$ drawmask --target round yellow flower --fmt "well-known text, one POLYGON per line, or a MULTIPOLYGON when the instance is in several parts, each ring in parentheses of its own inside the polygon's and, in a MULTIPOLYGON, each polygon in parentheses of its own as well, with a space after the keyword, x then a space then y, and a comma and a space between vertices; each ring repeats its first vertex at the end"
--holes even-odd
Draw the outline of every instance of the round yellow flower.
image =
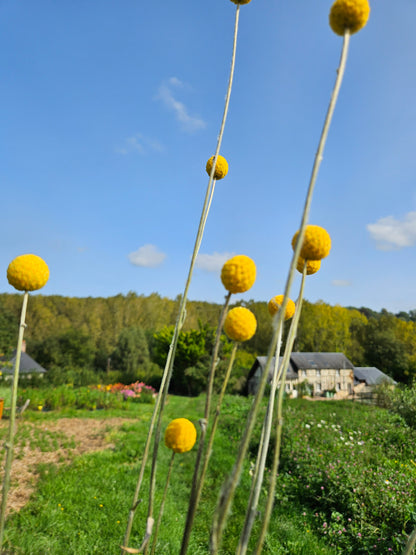
MULTIPOLYGON (((315 274, 320 268, 321 264, 321 260, 307 260, 306 263, 307 264, 306 269, 306 274, 309 275, 315 274)), ((301 273, 303 273, 303 271, 305 260, 301 257, 298 258, 297 266, 297 270, 301 273)))
MULTIPOLYGON (((271 316, 274 316, 282 305, 284 299, 284 295, 277 295, 270 300, 268 304, 268 309, 271 316)), ((292 318, 295 312, 296 307, 294 301, 289 298, 286 306, 285 315, 285 320, 292 318)))
POLYGON ((32 291, 40 289, 46 284, 49 278, 49 268, 43 259, 36 255, 30 254, 26 254, 16 257, 9 265, 7 271, 7 278, 9 283, 18 290, 23 291, 32 291))
POLYGON ((197 434, 194 424, 189 420, 185 418, 179 418, 171 421, 165 431, 165 445, 176 453, 183 453, 191 450, 196 442, 197 434))
POLYGON ((249 309, 242 307, 237 307, 230 310, 227 315, 224 324, 224 331, 230 339, 238 342, 247 341, 255 334, 257 326, 257 322, 254 314, 249 309))
POLYGON ((356 33, 365 26, 368 20, 370 12, 370 8, 368 0, 336 0, 331 8, 329 16, 329 22, 332 29, 338 35, 344 35, 346 30, 349 30, 350 34, 356 33))
MULTIPOLYGON (((217 157, 214 175, 215 179, 219 180, 223 178, 227 175, 228 171, 228 164, 226 159, 219 154, 217 157)), ((209 176, 211 174, 213 164, 214 156, 212 156, 207 162, 206 166, 206 170, 209 176)))
POLYGON ((233 294, 245 292, 251 288, 255 281, 256 277, 256 265, 252 259, 245 255, 236 255, 225 263, 222 268, 221 275, 221 281, 226 289, 233 294))
MULTIPOLYGON (((320 260, 329 254, 331 247, 331 239, 327 231, 323 227, 313 225, 306 226, 304 238, 300 253, 301 257, 307 260, 320 260)), ((292 239, 292 248, 295 249, 299 231, 297 231, 292 239)))

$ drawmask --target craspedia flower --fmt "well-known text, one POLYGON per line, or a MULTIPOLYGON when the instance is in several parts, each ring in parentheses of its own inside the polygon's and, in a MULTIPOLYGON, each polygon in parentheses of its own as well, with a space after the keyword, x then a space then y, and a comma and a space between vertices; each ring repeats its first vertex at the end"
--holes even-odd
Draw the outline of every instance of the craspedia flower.
MULTIPOLYGON (((284 295, 277 295, 270 300, 268 304, 268 310, 271 316, 274 316, 278 311, 282 305, 284 299, 284 295)), ((296 307, 294 301, 289 298, 286 306, 285 315, 285 320, 292 318, 295 312, 296 307)))
MULTIPOLYGON (((331 239, 327 231, 322 227, 315 225, 307 225, 305 231, 304 238, 300 253, 301 257, 307 260, 320 260, 329 254, 331 246, 331 239)), ((292 239, 292 248, 295 249, 299 231, 297 231, 292 239)))
POLYGON ((170 449, 176 453, 183 453, 191 450, 196 442, 197 434, 194 424, 189 420, 185 418, 179 418, 171 421, 165 431, 165 445, 170 449))
MULTIPOLYGON (((217 157, 214 175, 215 179, 219 180, 223 178, 227 175, 228 171, 228 164, 226 159, 219 154, 217 157)), ((212 167, 213 166, 214 156, 212 156, 207 162, 206 167, 207 175, 211 175, 212 167)))
MULTIPOLYGON (((306 274, 309 275, 315 274, 320 268, 321 264, 321 260, 307 260, 306 263, 306 274)), ((303 273, 304 265, 305 261, 306 260, 301 257, 298 258, 297 266, 297 270, 301 273, 303 273)))
POLYGON ((16 257, 9 265, 7 271, 7 278, 9 283, 18 290, 23 291, 32 291, 40 289, 46 284, 49 278, 49 269, 45 261, 37 255, 31 254, 26 254, 16 257))
POLYGON ((225 263, 222 268, 221 275, 221 280, 224 286, 232 294, 245 292, 251 288, 255 281, 256 277, 256 265, 252 259, 245 255, 236 255, 225 263))
POLYGON ((224 330, 228 337, 233 340, 239 342, 247 341, 256 333, 257 323, 255 316, 249 309, 242 307, 237 307, 230 310, 227 315, 224 324, 224 330))
POLYGON ((365 26, 368 20, 370 12, 370 8, 368 0, 336 0, 334 4, 332 5, 329 16, 329 22, 332 29, 337 35, 344 35, 346 30, 349 30, 350 34, 356 33, 365 26))

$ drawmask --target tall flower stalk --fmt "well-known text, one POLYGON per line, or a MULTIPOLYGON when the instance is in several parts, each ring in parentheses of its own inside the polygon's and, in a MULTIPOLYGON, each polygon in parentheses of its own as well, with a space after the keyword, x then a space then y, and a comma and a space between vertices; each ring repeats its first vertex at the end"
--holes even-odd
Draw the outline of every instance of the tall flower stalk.
POLYGON ((166 478, 165 485, 159 509, 159 512, 153 537, 151 555, 154 555, 157 544, 158 531, 159 531, 162 519, 172 470, 174 462, 175 453, 184 453, 190 451, 193 447, 196 441, 197 433, 195 427, 192 422, 185 418, 180 418, 172 421, 165 430, 165 445, 172 450, 172 454, 169 465, 166 478))
POLYGON ((7 270, 7 278, 10 284, 18 290, 24 292, 20 320, 11 395, 11 406, 9 426, 7 440, 5 444, 6 452, 6 459, 5 463, 0 514, 0 553, 2 549, 4 537, 8 495, 10 487, 11 470, 14 450, 14 441, 16 429, 16 412, 18 385, 23 339, 26 326, 26 316, 29 293, 27 292, 40 289, 45 285, 49 278, 49 269, 46 263, 38 256, 31 254, 18 256, 10 263, 7 270))
POLYGON ((284 299, 281 309, 278 314, 276 325, 269 348, 268 355, 263 375, 260 381, 258 390, 249 413, 235 464, 221 491, 220 496, 214 516, 210 540, 210 551, 213 555, 218 552, 237 485, 240 479, 244 460, 246 456, 250 439, 260 407, 273 357, 275 353, 279 335, 282 327, 287 304, 294 277, 297 262, 301 249, 309 216, 313 193, 320 165, 323 158, 323 153, 329 129, 345 70, 350 34, 347 28, 344 34, 343 45, 335 83, 330 100, 313 166, 310 180, 303 209, 300 227, 289 270, 284 292, 284 299))
POLYGON ((273 505, 277 474, 280 458, 280 453, 281 437, 283 426, 283 401, 285 389, 286 374, 288 368, 299 321, 302 307, 305 278, 307 274, 307 263, 305 260, 299 295, 296 304, 296 310, 290 328, 283 357, 279 379, 280 386, 278 391, 278 395, 276 407, 276 435, 274 455, 265 512, 263 519, 262 526, 255 553, 259 555, 262 553, 263 544, 270 520, 271 512, 273 505))
MULTIPOLYGON (((204 418, 201 422, 201 434, 194 472, 186 522, 182 542, 180 554, 185 555, 187 551, 194 519, 200 498, 210 457, 223 399, 231 372, 232 366, 234 361, 238 343, 235 343, 232 352, 220 395, 218 400, 213 424, 211 430, 207 448, 204 454, 205 441, 209 419, 215 372, 215 368, 218 360, 218 352, 221 334, 224 323, 227 335, 236 341, 245 341, 251 338, 256 330, 257 324, 254 314, 246 308, 238 307, 233 309, 225 316, 231 295, 231 290, 227 296, 217 330, 216 341, 214 347, 209 375, 204 418), (200 472, 201 463, 202 467, 200 472)), ((228 277, 224 271, 228 267, 225 263, 222 274, 226 282, 228 277)), ((235 286, 235 268, 233 264, 232 282, 235 286)), ((251 286, 253 280, 249 279, 248 284, 251 286)), ((246 276, 244 270, 242 274, 246 276)))
POLYGON ((154 499, 157 456, 160 437, 161 420, 165 405, 169 386, 173 371, 173 365, 180 332, 186 316, 186 306, 189 289, 197 257, 202 240, 205 227, 215 188, 216 179, 215 175, 217 162, 223 137, 228 111, 234 74, 237 42, 240 6, 236 5, 234 32, 230 71, 223 115, 205 197, 188 274, 181 299, 174 331, 167 358, 162 378, 159 392, 149 426, 140 469, 131 507, 128 515, 126 528, 123 543, 127 547, 130 540, 131 531, 136 510, 139 503, 139 497, 146 465, 148 460, 152 438, 154 435, 154 442, 150 483, 147 528, 151 527, 154 499))
MULTIPOLYGON (((251 532, 253 526, 263 481, 264 473, 272 426, 275 400, 277 386, 280 379, 282 365, 280 365, 280 354, 283 328, 281 328, 277 344, 275 355, 275 359, 271 383, 271 390, 262 429, 261 437, 252 482, 244 526, 236 552, 236 555, 242 555, 246 553, 251 532)), ((277 296, 269 302, 269 311, 273 315, 277 314, 283 300, 283 296, 277 296)), ((286 321, 291 318, 295 312, 295 305, 291 299, 288 303, 285 318, 286 321)))

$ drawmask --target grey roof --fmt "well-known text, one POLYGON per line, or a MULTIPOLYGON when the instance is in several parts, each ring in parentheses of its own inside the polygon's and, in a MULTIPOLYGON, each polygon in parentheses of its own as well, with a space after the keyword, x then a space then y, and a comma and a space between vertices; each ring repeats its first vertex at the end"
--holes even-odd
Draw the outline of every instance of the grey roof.
POLYGON ((385 374, 376 367, 354 367, 354 377, 358 382, 363 381, 368 385, 378 385, 385 381, 392 384, 396 383, 392 378, 385 374))
POLYGON ((291 362, 296 370, 303 369, 354 369, 353 365, 346 356, 342 353, 337 352, 333 353, 299 352, 293 352, 291 355, 291 362))
MULTIPOLYGON (((47 371, 26 353, 22 351, 21 355, 19 373, 23 374, 34 373, 32 372, 44 374, 47 371)), ((10 374, 14 373, 14 367, 16 359, 16 351, 14 351, 11 358, 1 357, 0 360, 0 368, 3 373, 10 374), (11 367, 5 366, 1 367, 1 362, 6 362, 10 363, 11 367)))
MULTIPOLYGON (((290 360, 286 376, 286 379, 295 379, 298 377, 296 372, 293 366, 290 360)), ((265 368, 268 356, 261 356, 256 358, 255 367, 261 366, 262 372, 265 368)), ((275 362, 275 357, 273 357, 270 364, 269 373, 269 378, 270 380, 273 373, 275 362)), ((281 363, 284 357, 279 357, 281 363)))

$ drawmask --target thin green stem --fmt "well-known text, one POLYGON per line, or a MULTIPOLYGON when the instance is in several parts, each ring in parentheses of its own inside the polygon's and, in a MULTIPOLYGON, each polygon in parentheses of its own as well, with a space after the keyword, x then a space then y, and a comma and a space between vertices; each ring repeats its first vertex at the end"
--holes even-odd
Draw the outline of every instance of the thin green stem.
POLYGON ((258 555, 262 554, 263 545, 269 524, 273 505, 277 476, 280 460, 281 437, 283 425, 283 402, 285 387, 286 376, 295 339, 303 302, 303 293, 307 267, 307 263, 305 260, 299 295, 296 304, 296 310, 292 320, 283 357, 279 391, 278 392, 276 423, 276 435, 274 455, 271 471, 271 474, 265 512, 263 519, 262 526, 255 553, 258 555))
MULTIPOLYGON (((144 473, 148 458, 155 425, 157 418, 157 430, 155 435, 154 450, 156 454, 152 460, 152 465, 156 464, 158 444, 160 437, 160 423, 173 370, 173 364, 179 337, 179 333, 186 315, 186 302, 196 260, 202 240, 205 227, 215 188, 216 181, 214 177, 217 158, 219 154, 224 132, 228 111, 234 74, 236 53, 239 13, 239 5, 237 5, 235 21, 233 45, 229 78, 226 94, 224 110, 215 152, 212 169, 210 174, 199 225, 189 270, 177 317, 175 328, 163 374, 158 397, 152 416, 147 437, 138 479, 127 521, 126 529, 123 542, 126 547, 129 543, 134 517, 139 501, 139 496, 143 480, 144 473)), ((154 495, 154 483, 151 482, 149 498, 152 499, 154 495)), ((150 507, 149 516, 153 507, 150 507)), ((151 473, 155 474, 155 468, 151 473)))
POLYGON ((267 454, 269 446, 274 410, 274 404, 278 380, 279 368, 281 368, 280 361, 280 355, 282 332, 281 328, 276 349, 274 367, 271 384, 271 389, 266 413, 263 424, 261 439, 256 460, 256 467, 254 473, 246 514, 244 526, 237 549, 236 555, 243 555, 246 553, 255 517, 263 481, 267 454))
POLYGON ((15 427, 18 384, 23 338, 26 325, 25 321, 29 294, 26 290, 24 294, 21 312, 15 363, 11 396, 11 408, 7 442, 5 446, 7 452, 5 466, 2 494, 2 499, 0 513, 0 553, 3 545, 8 493, 10 486, 11 470, 14 448, 15 427))
POLYGON ((151 551, 151 555, 154 555, 156 547, 158 534, 160 527, 161 521, 163 516, 164 508, 165 503, 172 470, 175 454, 173 450, 168 469, 166 480, 161 503, 159 510, 158 518, 156 524, 154 532, 153 542, 151 551))
POLYGON ((182 542, 180 554, 184 555, 187 551, 194 519, 202 488, 202 473, 199 477, 199 471, 205 445, 205 440, 210 414, 216 364, 217 364, 221 335, 227 311, 231 297, 231 293, 228 293, 226 297, 220 317, 217 329, 215 342, 212 355, 208 379, 204 418, 200 420, 201 428, 201 432, 195 464, 186 522, 182 542))
POLYGON ((402 553, 402 555, 412 555, 414 552, 415 547, 416 543, 416 527, 412 532, 408 539, 407 543, 402 553))

